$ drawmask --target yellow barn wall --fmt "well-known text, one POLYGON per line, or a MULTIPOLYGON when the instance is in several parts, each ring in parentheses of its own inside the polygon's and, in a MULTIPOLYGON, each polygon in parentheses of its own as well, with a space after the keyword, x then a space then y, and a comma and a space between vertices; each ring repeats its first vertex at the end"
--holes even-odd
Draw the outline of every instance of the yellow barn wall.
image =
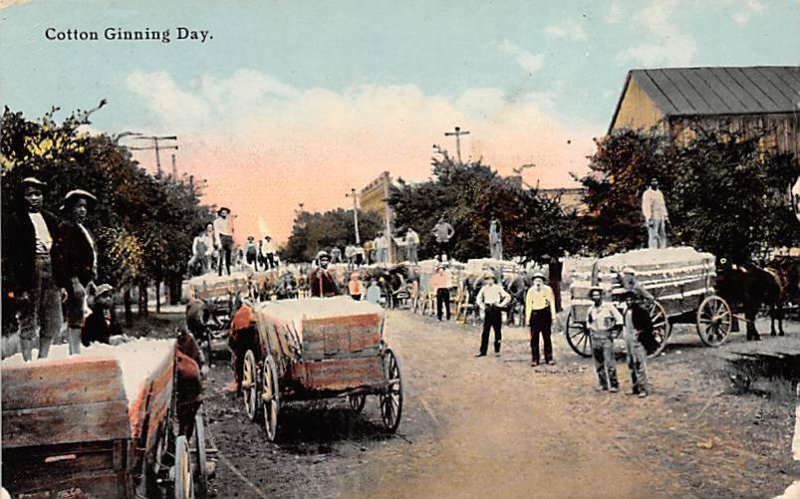
POLYGON ((648 129, 656 125, 664 126, 663 120, 664 116, 662 112, 632 77, 621 100, 619 111, 613 125, 612 130, 623 129, 648 129))

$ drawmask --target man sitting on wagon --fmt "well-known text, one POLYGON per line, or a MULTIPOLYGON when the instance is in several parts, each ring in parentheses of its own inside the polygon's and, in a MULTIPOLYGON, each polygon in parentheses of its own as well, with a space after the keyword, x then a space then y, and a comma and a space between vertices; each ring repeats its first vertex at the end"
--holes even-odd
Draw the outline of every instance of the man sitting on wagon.
POLYGON ((311 272, 310 279, 310 289, 312 297, 329 297, 339 295, 339 289, 334 277, 328 269, 331 259, 330 255, 325 251, 320 251, 317 256, 318 267, 311 272))
POLYGON ((257 333, 255 328, 253 310, 251 305, 237 296, 235 306, 236 311, 231 321, 229 341, 229 347, 232 353, 232 366, 234 373, 234 381, 227 386, 229 392, 239 392, 241 388, 241 384, 243 373, 244 357, 248 349, 254 348, 257 333))

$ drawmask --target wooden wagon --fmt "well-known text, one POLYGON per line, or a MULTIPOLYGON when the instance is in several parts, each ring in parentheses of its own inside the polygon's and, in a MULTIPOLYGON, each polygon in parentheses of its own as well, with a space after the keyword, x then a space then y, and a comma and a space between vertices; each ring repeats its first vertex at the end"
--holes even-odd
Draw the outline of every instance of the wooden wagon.
POLYGON ((675 323, 695 323, 700 340, 708 346, 718 346, 725 342, 730 333, 734 319, 730 305, 715 293, 714 286, 716 274, 715 258, 712 254, 698 252, 692 248, 680 247, 676 248, 639 250, 614 255, 596 260, 591 268, 576 272, 571 276, 570 293, 570 306, 565 325, 565 332, 568 343, 575 352, 586 357, 591 355, 590 337, 586 324, 586 316, 592 303, 588 294, 594 284, 604 288, 604 296, 622 309, 624 289, 621 282, 621 271, 626 267, 634 268, 636 281, 656 299, 648 304, 653 326, 653 331, 658 347, 649 354, 653 356, 660 354, 665 348, 675 323))
MULTIPOLYGON (((123 361, 112 356, 89 357, 79 356, 25 363, 4 362, 2 369, 2 469, 3 485, 14 498, 21 497, 28 499, 58 497, 83 498, 110 498, 161 497, 166 493, 179 498, 194 497, 196 489, 201 496, 206 490, 204 430, 202 416, 196 419, 194 461, 186 437, 177 435, 175 345, 164 340, 151 355, 149 373, 137 383, 123 374, 123 361)), ((51 357, 57 357, 62 346, 52 348, 51 357)))
POLYGON ((342 397, 347 397, 351 408, 358 412, 363 410, 367 395, 376 395, 379 399, 382 421, 388 431, 395 432, 401 419, 403 398, 400 359, 383 341, 384 316, 381 307, 364 302, 356 302, 346 297, 314 298, 256 304, 254 310, 256 334, 256 346, 245 353, 242 386, 244 403, 248 417, 255 422, 261 416, 269 441, 276 438, 281 404, 287 401, 342 397))

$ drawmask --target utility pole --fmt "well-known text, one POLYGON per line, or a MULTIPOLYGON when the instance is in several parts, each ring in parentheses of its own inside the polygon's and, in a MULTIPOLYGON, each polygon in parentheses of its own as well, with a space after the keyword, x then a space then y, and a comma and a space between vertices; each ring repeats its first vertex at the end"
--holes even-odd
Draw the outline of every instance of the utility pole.
POLYGON ((357 194, 355 188, 351 188, 351 193, 344 196, 351 197, 353 201, 353 213, 355 232, 355 241, 356 245, 360 245, 360 240, 358 220, 357 205, 357 194))
POLYGON ((142 140, 151 140, 154 144, 151 146, 145 146, 141 147, 139 146, 127 147, 131 150, 155 150, 157 170, 157 176, 161 177, 162 171, 160 160, 160 150, 170 149, 177 150, 179 149, 178 145, 163 145, 159 144, 159 141, 177 141, 177 136, 147 136, 135 134, 131 134, 137 139, 142 140))
POLYGON ((174 153, 171 155, 172 173, 173 179, 176 180, 178 176, 176 162, 176 156, 174 153))
POLYGON ((454 136, 456 137, 457 152, 457 156, 459 164, 463 164, 462 163, 460 148, 460 137, 463 135, 467 135, 471 132, 467 131, 461 131, 460 127, 456 126, 455 128, 455 132, 445 132, 445 137, 454 136))

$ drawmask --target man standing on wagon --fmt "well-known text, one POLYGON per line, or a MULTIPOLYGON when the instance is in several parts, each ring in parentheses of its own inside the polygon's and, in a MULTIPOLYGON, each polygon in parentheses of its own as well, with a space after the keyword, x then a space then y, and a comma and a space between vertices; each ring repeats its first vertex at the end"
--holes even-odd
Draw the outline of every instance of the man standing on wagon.
POLYGON ((233 237, 233 223, 230 217, 230 210, 225 207, 221 207, 218 211, 218 216, 213 223, 216 246, 219 248, 218 271, 218 275, 221 276, 223 272, 223 262, 227 271, 228 275, 231 275, 231 260, 234 240, 233 237))
POLYGON ((8 289, 4 289, 16 302, 20 315, 20 330, 22 353, 25 361, 31 361, 33 346, 38 346, 38 358, 46 358, 53 340, 60 332, 62 324, 61 292, 54 277, 54 261, 53 242, 57 234, 58 224, 56 217, 50 212, 43 210, 43 191, 47 184, 29 176, 21 181, 19 209, 9 214, 2 225, 4 286, 8 283, 8 289))
POLYGON ((669 220, 668 214, 663 192, 659 190, 659 183, 657 179, 653 178, 650 182, 650 186, 644 193, 642 199, 642 209, 645 219, 648 232, 648 248, 667 248, 666 224, 669 220))
POLYGON ((89 192, 79 189, 68 192, 65 197, 63 207, 69 219, 61 223, 54 245, 58 248, 55 252, 58 256, 56 267, 61 287, 67 290, 66 313, 68 324, 68 342, 70 355, 79 353, 81 344, 81 331, 87 307, 88 288, 94 288, 94 281, 97 275, 97 253, 94 239, 85 224, 89 209, 95 205, 97 198, 89 192))

